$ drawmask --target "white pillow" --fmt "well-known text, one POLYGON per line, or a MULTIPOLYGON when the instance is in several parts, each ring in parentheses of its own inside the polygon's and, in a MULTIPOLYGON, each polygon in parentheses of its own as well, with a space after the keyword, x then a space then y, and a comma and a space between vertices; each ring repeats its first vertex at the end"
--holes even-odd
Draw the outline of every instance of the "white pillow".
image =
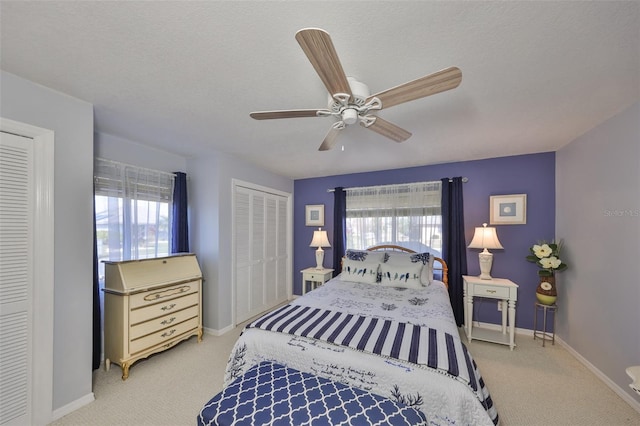
POLYGON ((406 263, 403 265, 394 265, 387 263, 382 263, 380 266, 381 278, 380 285, 394 287, 398 287, 418 289, 422 289, 423 285, 420 278, 423 267, 422 263, 406 263))
POLYGON ((385 252, 384 262, 391 265, 399 266, 417 264, 424 266, 421 270, 421 282, 423 286, 429 285, 433 280, 433 269, 434 255, 428 252, 420 253, 392 252, 385 252))
POLYGON ((377 284, 378 272, 379 265, 378 263, 370 262, 356 261, 345 258, 343 264, 341 278, 346 281, 360 282, 362 283, 377 284))

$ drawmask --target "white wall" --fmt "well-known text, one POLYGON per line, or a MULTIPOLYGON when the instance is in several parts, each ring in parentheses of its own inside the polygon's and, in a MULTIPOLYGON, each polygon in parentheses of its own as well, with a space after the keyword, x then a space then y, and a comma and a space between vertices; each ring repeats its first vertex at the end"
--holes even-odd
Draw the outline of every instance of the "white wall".
POLYGON ((203 315, 204 327, 213 330, 221 330, 232 325, 232 190, 232 179, 237 179, 289 193, 293 193, 294 184, 292 180, 272 173, 240 160, 233 156, 220 153, 212 153, 212 155, 187 160, 187 169, 190 177, 189 190, 191 209, 190 224, 191 248, 198 256, 205 280, 203 288, 203 315))
POLYGON ((640 364, 640 104, 638 103, 573 141, 556 153, 556 236, 565 242, 565 259, 570 269, 558 275, 559 307, 557 326, 558 335, 589 362, 637 401, 640 400, 628 386, 630 379, 625 372, 626 367, 640 364))
POLYGON ((3 117, 55 131, 54 176, 54 251, 54 296, 53 411, 79 400, 92 400, 92 295, 93 273, 93 108, 90 104, 36 84, 6 72, 2 71, 0 75, 0 113, 3 117))
POLYGON ((95 157, 107 159, 137 166, 139 167, 169 172, 186 171, 186 159, 181 156, 160 150, 129 140, 108 134, 102 133, 95 133, 94 153, 95 157))

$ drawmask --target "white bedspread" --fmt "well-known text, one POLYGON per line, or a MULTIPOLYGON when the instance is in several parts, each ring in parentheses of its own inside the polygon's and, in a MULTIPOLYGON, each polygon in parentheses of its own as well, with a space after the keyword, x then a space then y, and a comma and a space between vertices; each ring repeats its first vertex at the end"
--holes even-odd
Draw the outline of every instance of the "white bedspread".
MULTIPOLYGON (((494 406, 487 412, 474 392, 468 385, 450 377, 443 372, 420 365, 367 353, 319 340, 253 328, 244 330, 232 352, 225 376, 225 386, 261 361, 273 361, 297 369, 363 389, 415 407, 423 411, 431 425, 493 425, 492 417, 498 419, 494 406)), ((446 290, 443 284, 437 281, 423 289, 405 289, 342 281, 337 277, 315 290, 295 300, 291 304, 398 321, 437 329, 441 332, 450 334, 459 341, 458 333, 446 290)), ((488 393, 483 398, 490 401, 488 393)))

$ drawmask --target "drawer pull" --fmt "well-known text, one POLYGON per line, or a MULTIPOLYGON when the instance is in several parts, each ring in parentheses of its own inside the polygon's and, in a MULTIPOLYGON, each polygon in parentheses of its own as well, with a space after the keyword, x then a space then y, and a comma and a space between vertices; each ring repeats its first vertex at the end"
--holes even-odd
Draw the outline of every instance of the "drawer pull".
POLYGON ((171 317, 171 318, 167 320, 164 320, 160 323, 163 325, 168 325, 172 323, 174 320, 175 322, 176 317, 171 317))
POLYGON ((171 305, 166 305, 161 308, 161 310, 165 311, 173 309, 176 305, 177 304, 169 304, 171 305))
POLYGON ((487 293, 494 294, 498 291, 495 290, 486 290, 487 293))
POLYGON ((166 332, 161 335, 163 337, 168 337, 175 333, 176 329, 171 329, 170 331, 166 332))
POLYGON ((144 301, 154 301, 163 298, 174 296, 174 295, 183 293, 190 290, 190 286, 186 285, 172 289, 152 293, 144 297, 144 301))

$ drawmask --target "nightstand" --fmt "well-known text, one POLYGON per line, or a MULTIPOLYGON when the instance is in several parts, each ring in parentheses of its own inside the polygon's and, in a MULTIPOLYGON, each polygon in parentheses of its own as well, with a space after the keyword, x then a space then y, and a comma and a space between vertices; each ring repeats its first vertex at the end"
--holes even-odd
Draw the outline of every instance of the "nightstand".
POLYGON ((464 286, 464 310, 465 330, 469 343, 474 339, 481 340, 500 344, 509 345, 511 350, 516 346, 514 341, 515 323, 515 306, 517 299, 517 293, 518 285, 507 279, 493 278, 488 280, 473 276, 463 276, 464 286), (479 297, 497 299, 501 301, 502 313, 502 330, 493 330, 476 326, 473 326, 473 307, 474 297, 479 297), (509 333, 507 335, 507 325, 509 333))
POLYGON ((315 289, 319 285, 321 285, 326 282, 332 278, 333 269, 325 269, 327 268, 318 269, 314 267, 310 267, 312 268, 307 268, 301 271, 302 275, 302 295, 306 294, 307 281, 308 283, 309 281, 311 290, 315 289))

